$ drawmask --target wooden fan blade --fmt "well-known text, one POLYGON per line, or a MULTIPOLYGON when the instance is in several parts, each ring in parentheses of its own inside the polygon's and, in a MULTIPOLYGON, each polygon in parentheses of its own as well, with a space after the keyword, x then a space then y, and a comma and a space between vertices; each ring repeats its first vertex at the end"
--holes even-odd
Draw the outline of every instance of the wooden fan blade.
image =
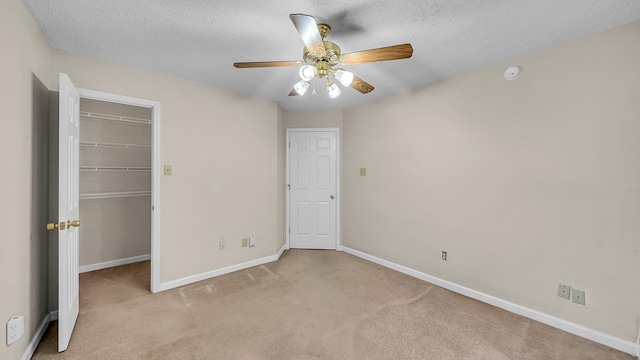
POLYGON ((303 42, 309 51, 310 52, 316 54, 325 54, 326 51, 324 45, 322 38, 320 34, 316 20, 312 16, 303 14, 290 14, 290 18, 297 30, 303 42))
POLYGON ((237 62, 233 64, 234 67, 239 68, 252 68, 273 67, 282 67, 297 66, 302 62, 298 61, 267 61, 265 62, 237 62))
POLYGON ((357 64, 393 60, 411 58, 413 51, 411 44, 404 44, 367 50, 345 54, 342 57, 344 64, 357 64))
POLYGON ((294 90, 296 89, 292 89, 288 96, 296 96, 300 95, 294 90))
POLYGON ((363 94, 366 94, 374 90, 374 87, 363 80, 355 76, 354 76, 353 80, 350 86, 363 94))

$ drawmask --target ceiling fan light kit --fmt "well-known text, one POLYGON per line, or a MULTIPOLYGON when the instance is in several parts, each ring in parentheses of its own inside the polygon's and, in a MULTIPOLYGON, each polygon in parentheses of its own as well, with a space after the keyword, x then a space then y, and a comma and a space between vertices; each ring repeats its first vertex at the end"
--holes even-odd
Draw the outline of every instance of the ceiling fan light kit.
POLYGON ((317 69, 313 66, 309 65, 304 65, 300 67, 299 74, 301 79, 305 81, 310 81, 315 77, 317 73, 317 69))
POLYGON ((327 90, 329 97, 333 99, 334 98, 338 97, 341 93, 341 92, 340 88, 332 81, 330 79, 327 83, 327 90))
POLYGON ((334 75, 335 79, 339 81, 343 86, 348 87, 350 86, 353 81, 354 77, 354 73, 347 71, 343 69, 336 69, 334 73, 334 75))
POLYGON ((331 33, 331 27, 326 24, 317 24, 315 18, 309 15, 301 14, 291 14, 290 18, 297 30, 305 46, 303 50, 303 61, 283 61, 249 62, 234 63, 234 67, 243 68, 299 66, 299 75, 301 80, 296 83, 289 95, 292 96, 305 94, 314 78, 327 79, 326 86, 330 99, 340 96, 341 90, 330 77, 346 87, 351 87, 363 94, 373 91, 374 87, 357 77, 353 73, 340 68, 333 69, 337 65, 348 65, 411 58, 413 51, 411 44, 404 44, 343 54, 339 46, 324 39, 331 33))
POLYGON ((294 85, 294 91, 299 95, 304 95, 308 89, 311 83, 309 82, 311 81, 306 81, 303 79, 299 81, 294 85))

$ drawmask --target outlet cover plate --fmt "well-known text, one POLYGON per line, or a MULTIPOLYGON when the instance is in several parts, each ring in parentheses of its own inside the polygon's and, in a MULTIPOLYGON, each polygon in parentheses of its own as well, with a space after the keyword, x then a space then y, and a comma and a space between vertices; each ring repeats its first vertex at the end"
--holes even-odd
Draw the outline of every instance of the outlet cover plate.
POLYGON ((442 251, 442 260, 445 260, 446 262, 447 258, 447 253, 446 251, 442 251))
POLYGON ((562 298, 567 299, 567 300, 570 299, 571 287, 563 284, 558 284, 558 290, 557 295, 562 298))
POLYGON ((572 300, 573 302, 578 304, 585 305, 585 292, 581 290, 579 290, 573 289, 572 294, 572 300))
POLYGON ((248 245, 248 238, 242 238, 242 247, 247 247, 248 245))
POLYGON ((164 165, 164 175, 172 175, 172 165, 164 165))
POLYGON ((6 325, 6 336, 7 334, 6 342, 7 346, 18 340, 22 336, 24 332, 24 316, 15 316, 10 318, 6 325))

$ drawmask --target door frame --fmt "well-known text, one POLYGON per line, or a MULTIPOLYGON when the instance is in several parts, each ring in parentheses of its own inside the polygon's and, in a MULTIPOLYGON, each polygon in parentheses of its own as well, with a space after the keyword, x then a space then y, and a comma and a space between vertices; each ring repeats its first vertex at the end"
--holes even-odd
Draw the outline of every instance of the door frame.
POLYGON ((290 249, 290 194, 288 185, 290 184, 290 139, 292 133, 307 132, 334 132, 336 136, 336 195, 337 199, 336 208, 336 251, 342 251, 341 240, 341 168, 341 139, 340 128, 286 128, 286 141, 285 145, 286 151, 286 155, 285 194, 286 192, 285 205, 286 213, 285 234, 286 240, 285 245, 285 249, 290 249))
POLYGON ((160 225, 161 217, 160 185, 161 181, 160 172, 161 167, 160 154, 160 102, 110 93, 80 88, 77 88, 80 95, 80 99, 89 99, 128 105, 146 108, 150 108, 152 112, 152 160, 151 169, 152 173, 151 186, 151 270, 150 292, 155 293, 160 291, 160 237, 161 229, 160 225))

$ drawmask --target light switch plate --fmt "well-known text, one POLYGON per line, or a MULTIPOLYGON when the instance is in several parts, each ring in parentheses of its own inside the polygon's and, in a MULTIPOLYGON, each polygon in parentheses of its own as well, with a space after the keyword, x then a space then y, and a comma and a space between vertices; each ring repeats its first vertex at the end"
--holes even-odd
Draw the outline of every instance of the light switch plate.
POLYGON ((248 238, 242 238, 242 247, 247 247, 248 245, 248 238))
POLYGON ((172 166, 170 165, 164 165, 164 175, 172 175, 172 166))
POLYGON ((366 176, 367 173, 366 168, 360 168, 360 176, 366 176))
POLYGON ((254 236, 250 236, 249 239, 249 247, 254 247, 256 244, 256 237, 254 236))

